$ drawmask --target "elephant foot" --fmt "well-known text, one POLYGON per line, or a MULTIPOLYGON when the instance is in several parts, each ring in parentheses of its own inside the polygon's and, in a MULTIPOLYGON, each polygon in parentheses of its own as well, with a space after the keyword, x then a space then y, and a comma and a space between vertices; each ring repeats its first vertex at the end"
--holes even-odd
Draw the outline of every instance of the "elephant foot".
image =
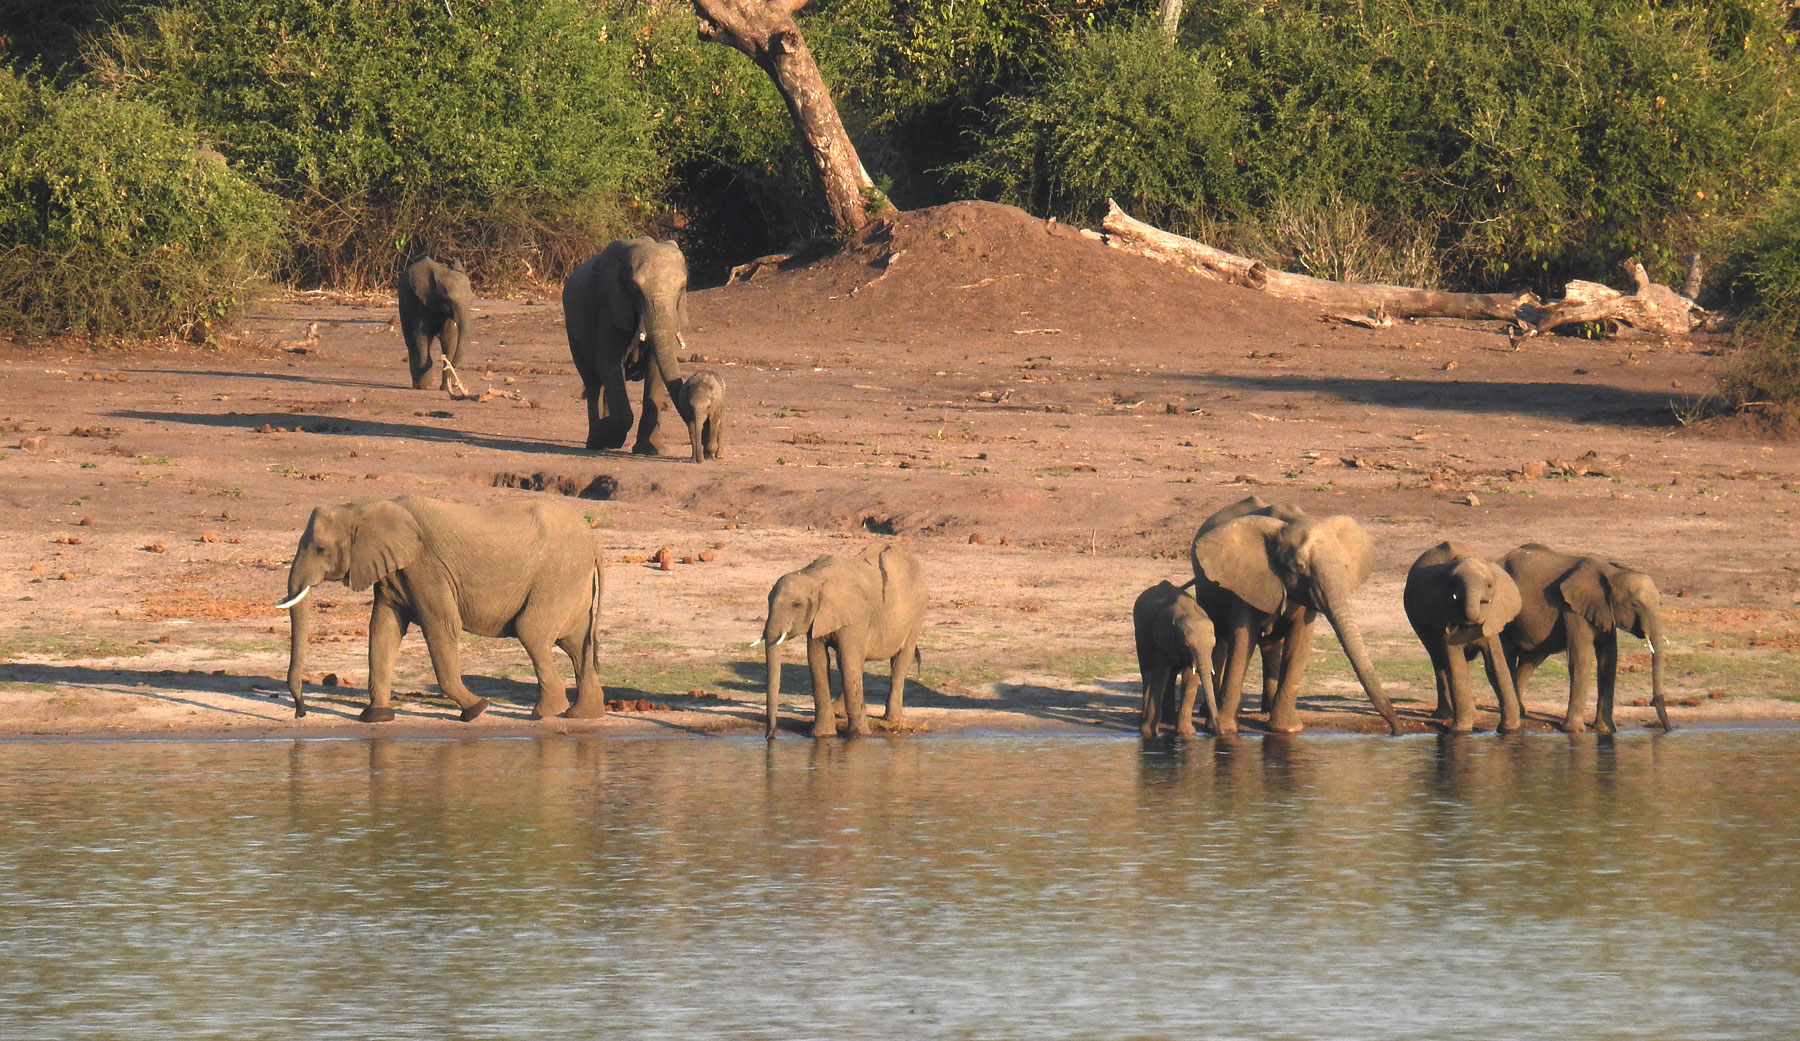
POLYGON ((1564 720, 1560 725, 1560 729, 1569 734, 1581 734, 1587 732, 1587 726, 1583 723, 1579 721, 1574 721, 1564 720))
POLYGON ((834 724, 830 728, 815 726, 811 731, 811 736, 816 739, 836 738, 837 734, 837 730, 834 724))
POLYGON ((1177 738, 1190 739, 1197 736, 1197 731, 1195 727, 1190 724, 1185 726, 1179 725, 1175 728, 1175 735, 1177 738))
POLYGON ((582 719, 594 719, 603 717, 608 713, 603 695, 586 698, 579 698, 562 714, 565 718, 582 719))
POLYGON ((653 443, 640 442, 633 445, 631 450, 632 454, 662 457, 668 457, 683 454, 679 451, 661 449, 653 443))
POLYGON ((489 706, 489 699, 482 698, 461 709, 460 716, 461 721, 468 722, 478 718, 489 706))
POLYGON ((533 708, 529 715, 530 719, 539 720, 561 715, 570 708, 566 698, 559 701, 550 701, 540 700, 533 708))
POLYGON ((395 710, 389 706, 378 707, 370 705, 359 714, 359 721, 367 723, 375 723, 388 722, 395 719, 395 710))
POLYGON ((1140 736, 1145 739, 1154 739, 1157 735, 1157 728, 1149 725, 1143 725, 1139 727, 1140 736))
POLYGON ((1287 720, 1277 721, 1271 720, 1268 728, 1271 733, 1282 734, 1296 734, 1302 732, 1306 726, 1298 720, 1287 720))

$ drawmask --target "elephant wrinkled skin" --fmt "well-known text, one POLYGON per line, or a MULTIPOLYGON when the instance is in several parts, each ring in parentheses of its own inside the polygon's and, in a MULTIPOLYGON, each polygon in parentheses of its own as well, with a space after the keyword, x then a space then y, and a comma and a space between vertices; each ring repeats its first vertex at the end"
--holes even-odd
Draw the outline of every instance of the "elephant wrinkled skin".
POLYGON ((581 378, 588 411, 588 450, 621 449, 630 434, 633 416, 626 381, 644 380, 642 411, 632 452, 643 454, 674 454, 661 414, 672 411, 683 377, 678 355, 686 313, 687 265, 677 245, 641 237, 613 242, 575 268, 565 282, 562 298, 565 325, 572 358, 581 378))
POLYGON ((690 439, 692 463, 701 463, 705 458, 722 459, 722 432, 725 414, 725 386, 722 377, 712 370, 700 370, 689 375, 681 385, 681 392, 676 399, 677 410, 687 425, 690 439))
POLYGON ((1597 731, 1612 733, 1617 664, 1617 632, 1622 629, 1646 640, 1652 655, 1652 701, 1663 729, 1669 729, 1662 680, 1666 646, 1660 615, 1660 594, 1650 576, 1598 558, 1563 553, 1533 542, 1510 551, 1500 562, 1517 584, 1522 603, 1518 616, 1502 630, 1502 640, 1519 696, 1537 665, 1550 656, 1567 651, 1571 694, 1561 728, 1573 734, 1586 729, 1586 707, 1598 674, 1598 697, 1593 725, 1597 731))
POLYGON ((369 624, 369 704, 359 718, 368 723, 394 719, 390 698, 395 653, 409 625, 420 625, 441 690, 456 703, 465 722, 481 715, 489 703, 467 691, 460 674, 460 633, 518 638, 530 656, 540 687, 533 716, 598 717, 605 713, 604 693, 598 679, 598 624, 603 586, 603 556, 584 518, 560 503, 511 501, 479 507, 419 496, 319 507, 312 512, 289 571, 288 597, 277 606, 291 610, 292 638, 288 679, 298 718, 306 714, 302 680, 312 607, 307 592, 324 581, 341 581, 354 590, 375 589, 369 624), (551 648, 560 647, 575 664, 577 699, 571 708, 551 648))
POLYGON ((447 266, 427 255, 413 261, 399 276, 397 290, 400 325, 407 349, 413 389, 426 389, 426 379, 432 366, 430 341, 437 339, 445 370, 440 379, 440 389, 446 389, 471 331, 469 316, 473 295, 469 280, 460 260, 447 266))
POLYGON ((1404 609, 1410 623, 1428 653, 1434 669, 1438 700, 1435 718, 1450 720, 1452 732, 1467 733, 1474 728, 1474 697, 1468 674, 1468 661, 1480 653, 1499 703, 1501 732, 1517 731, 1521 724, 1521 708, 1500 641, 1501 630, 1518 615, 1521 605, 1520 593, 1511 576, 1497 563, 1481 558, 1469 548, 1453 542, 1442 542, 1421 554, 1409 570, 1403 594, 1404 609))
POLYGON ((780 676, 780 645, 805 635, 815 709, 812 737, 830 737, 837 733, 828 672, 828 651, 836 652, 848 725, 852 734, 868 734, 862 679, 864 661, 886 659, 890 662, 890 688, 883 718, 893 723, 902 721, 905 678, 922 628, 927 596, 921 567, 913 555, 898 546, 871 547, 855 557, 831 555, 818 558, 804 568, 781 576, 771 588, 763 636, 752 645, 764 647, 766 659, 766 736, 772 738, 776 732, 780 676))

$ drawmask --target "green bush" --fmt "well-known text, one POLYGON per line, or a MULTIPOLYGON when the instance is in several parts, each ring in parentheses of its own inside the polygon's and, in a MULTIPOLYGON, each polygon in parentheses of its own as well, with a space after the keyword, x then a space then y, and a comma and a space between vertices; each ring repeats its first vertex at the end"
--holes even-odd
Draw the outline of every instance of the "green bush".
POLYGON ((232 163, 295 206, 286 276, 299 284, 386 285, 408 257, 425 251, 462 258, 476 278, 492 282, 559 274, 611 236, 638 228, 656 208, 666 164, 657 142, 651 106, 627 74, 636 43, 580 0, 213 0, 167 0, 108 33, 87 59, 101 81, 163 105, 178 118, 207 129, 232 163))
POLYGON ((1790 188, 1749 225, 1741 250, 1734 259, 1735 275, 1732 285, 1743 307, 1738 346, 1733 350, 1718 391, 1729 404, 1740 407, 1753 402, 1768 403, 1790 412, 1800 409, 1800 185, 1790 188))
POLYGON ((1783 5, 1769 0, 1517 0, 1293 0, 1279 4, 1194 0, 1173 54, 1153 31, 1101 32, 1074 40, 1035 80, 1009 94, 975 135, 976 151, 953 171, 1005 199, 1026 200, 1042 214, 1091 220, 1105 195, 1136 196, 1139 210, 1175 228, 1237 221, 1242 239, 1272 241, 1279 255, 1305 252, 1283 236, 1280 210, 1324 219, 1347 203, 1363 209, 1372 228, 1403 227, 1397 241, 1366 249, 1395 270, 1421 240, 1438 251, 1447 283, 1475 287, 1524 283, 1551 290, 1569 277, 1607 278, 1621 259, 1638 254, 1659 274, 1692 248, 1718 256, 1722 232, 1765 197, 1778 177, 1800 160, 1800 60, 1783 5), (1122 111, 1158 125, 1159 132, 1138 137, 1115 125, 1122 111))
POLYGON ((0 329, 24 337, 135 335, 188 332, 225 313, 257 283, 279 239, 282 205, 235 173, 152 103, 122 99, 81 86, 58 91, 0 68, 0 329))

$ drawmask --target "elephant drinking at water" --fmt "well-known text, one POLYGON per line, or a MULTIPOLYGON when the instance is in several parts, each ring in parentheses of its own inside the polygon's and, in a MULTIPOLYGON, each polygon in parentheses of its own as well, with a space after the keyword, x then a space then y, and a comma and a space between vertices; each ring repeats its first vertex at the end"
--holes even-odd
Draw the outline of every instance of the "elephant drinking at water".
POLYGON ((457 704, 463 721, 474 720, 489 704, 467 690, 460 673, 460 633, 518 638, 530 656, 540 687, 533 718, 566 712, 572 717, 596 717, 605 714, 604 692, 598 679, 598 622, 603 583, 603 556, 585 520, 565 505, 541 502, 505 502, 481 507, 410 496, 314 509, 289 570, 288 597, 277 606, 291 610, 291 648, 288 681, 299 718, 306 714, 302 680, 313 606, 307 594, 320 583, 340 580, 354 590, 375 589, 369 624, 369 704, 359 717, 364 722, 392 721, 391 685, 396 649, 410 624, 420 625, 441 690, 457 704), (577 699, 572 707, 551 655, 559 646, 575 664, 577 699))
POLYGON ((1422 553, 1409 570, 1403 594, 1404 611, 1426 650, 1434 668, 1438 699, 1435 717, 1450 720, 1452 732, 1466 733, 1474 728, 1474 697, 1469 678, 1468 661, 1478 653, 1483 657, 1489 680, 1499 700, 1501 732, 1517 731, 1521 725, 1521 708, 1500 641, 1501 630, 1518 615, 1521 605, 1520 593, 1511 576, 1497 563, 1488 561, 1459 543, 1443 542, 1422 553))

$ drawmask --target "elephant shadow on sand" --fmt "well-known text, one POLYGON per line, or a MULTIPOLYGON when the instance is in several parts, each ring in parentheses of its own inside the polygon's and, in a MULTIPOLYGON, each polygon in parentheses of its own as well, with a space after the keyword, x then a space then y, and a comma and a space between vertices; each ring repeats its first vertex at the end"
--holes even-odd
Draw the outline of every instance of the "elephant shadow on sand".
POLYGON ((304 427, 309 433, 369 437, 380 437, 441 443, 509 452, 568 455, 572 450, 568 442, 535 441, 481 435, 462 430, 407 423, 396 423, 345 418, 328 415, 277 412, 216 414, 212 413, 118 410, 108 413, 109 417, 184 424, 216 428, 237 428, 254 431, 266 426, 277 428, 304 427))
POLYGON ((1373 405, 1430 409, 1462 413, 1522 413, 1623 426, 1674 426, 1678 423, 1671 405, 1687 401, 1680 395, 1577 382, 1547 382, 1319 377, 1293 375, 1239 376, 1208 374, 1205 379, 1246 389, 1291 394, 1316 393, 1373 405))

